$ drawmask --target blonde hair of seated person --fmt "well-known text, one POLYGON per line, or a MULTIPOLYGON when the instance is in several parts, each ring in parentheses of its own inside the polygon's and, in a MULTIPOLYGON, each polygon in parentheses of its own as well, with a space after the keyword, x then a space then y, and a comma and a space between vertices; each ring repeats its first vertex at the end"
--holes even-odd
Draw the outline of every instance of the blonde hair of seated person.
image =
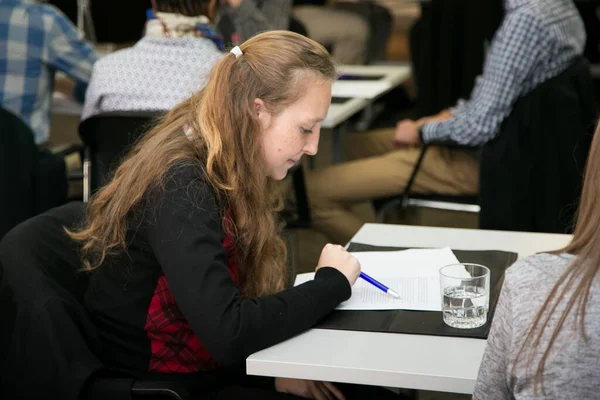
POLYGON ((565 323, 567 316, 575 310, 578 329, 584 340, 587 340, 584 324, 588 300, 593 280, 600 268, 600 209, 597 205, 597 200, 600 196, 600 125, 598 125, 595 132, 585 170, 585 175, 580 205, 577 213, 573 238, 569 245, 555 253, 569 253, 577 256, 573 262, 555 284, 537 315, 513 365, 513 374, 518 364, 523 362, 529 372, 534 367, 534 392, 544 391, 544 367, 553 347, 555 341, 565 323), (566 307, 561 314, 548 343, 542 347, 542 336, 560 303, 565 303, 566 307), (533 361, 536 355, 541 355, 540 361, 536 365, 533 361))
POLYGON ((207 180, 214 190, 221 209, 227 210, 231 226, 227 226, 235 235, 240 267, 240 293, 245 296, 261 296, 283 290, 285 281, 286 249, 281 236, 276 212, 282 200, 273 179, 266 177, 264 166, 258 161, 265 158, 261 141, 262 129, 253 104, 254 99, 260 98, 269 112, 275 115, 302 97, 308 88, 308 81, 314 83, 315 79, 330 82, 335 78, 335 68, 331 58, 323 46, 301 35, 286 31, 270 31, 256 36, 239 46, 243 55, 228 54, 217 63, 211 72, 207 85, 189 99, 179 104, 151 129, 130 152, 115 173, 111 181, 94 195, 88 206, 86 223, 82 230, 70 233, 72 238, 83 243, 82 249, 85 271, 100 267, 106 258, 125 252, 128 217, 142 202, 148 192, 162 188, 167 171, 175 165, 196 165, 203 169, 207 180))

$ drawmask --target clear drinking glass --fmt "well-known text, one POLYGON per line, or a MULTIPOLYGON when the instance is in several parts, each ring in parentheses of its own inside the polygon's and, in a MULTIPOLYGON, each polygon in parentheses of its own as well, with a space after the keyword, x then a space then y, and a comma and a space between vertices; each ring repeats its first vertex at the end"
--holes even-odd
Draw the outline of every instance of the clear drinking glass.
POLYGON ((470 329, 480 327, 486 323, 489 306, 490 271, 487 267, 477 264, 462 263, 445 266, 440 269, 440 283, 441 287, 443 319, 446 324, 452 327, 462 329, 470 329))

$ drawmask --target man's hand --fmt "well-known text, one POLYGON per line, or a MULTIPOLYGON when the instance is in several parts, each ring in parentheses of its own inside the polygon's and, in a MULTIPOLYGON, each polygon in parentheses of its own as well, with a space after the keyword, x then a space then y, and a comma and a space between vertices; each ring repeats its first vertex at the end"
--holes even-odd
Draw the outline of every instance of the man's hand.
POLYGON ((394 145, 398 147, 402 147, 419 145, 421 142, 419 131, 420 126, 419 123, 412 120, 403 120, 397 124, 393 140, 394 145))
POLYGON ((275 388, 277 392, 286 393, 291 394, 309 399, 322 400, 345 400, 344 395, 332 384, 328 382, 324 382, 285 378, 275 378, 275 388))
POLYGON ((239 7, 243 1, 244 0, 227 0, 230 7, 235 8, 239 7))
POLYGON ((401 121, 397 124, 393 142, 396 147, 400 147, 413 146, 422 144, 419 131, 423 126, 424 124, 432 122, 440 122, 452 118, 451 112, 447 110, 444 110, 435 115, 422 118, 416 121, 410 120, 405 120, 401 121))

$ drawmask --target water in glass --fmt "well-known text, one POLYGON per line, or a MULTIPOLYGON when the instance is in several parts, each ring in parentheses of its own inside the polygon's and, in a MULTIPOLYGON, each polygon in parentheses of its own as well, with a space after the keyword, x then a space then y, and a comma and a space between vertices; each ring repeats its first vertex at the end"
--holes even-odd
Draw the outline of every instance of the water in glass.
POLYGON ((465 329, 477 328, 485 324, 487 319, 488 303, 488 294, 486 288, 468 285, 462 286, 451 286, 443 289, 443 305, 442 309, 444 321, 448 325, 456 328, 465 329))

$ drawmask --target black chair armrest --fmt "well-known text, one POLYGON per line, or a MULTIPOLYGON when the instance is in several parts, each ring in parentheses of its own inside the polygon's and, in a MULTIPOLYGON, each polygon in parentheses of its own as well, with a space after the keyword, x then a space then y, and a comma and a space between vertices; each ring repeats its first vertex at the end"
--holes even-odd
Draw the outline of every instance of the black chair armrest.
POLYGON ((404 206, 409 197, 411 190, 417 175, 419 171, 426 153, 430 145, 425 143, 422 148, 419 156, 414 166, 410 176, 406 184, 402 194, 402 205, 404 206))
POLYGON ((161 381, 134 381, 131 388, 131 392, 134 398, 150 396, 154 398, 160 398, 178 400, 191 400, 192 396, 189 385, 183 384, 184 383, 161 381))
POLYGON ((422 164, 423 160, 428 148, 431 146, 438 146, 447 147, 453 149, 476 150, 480 147, 477 147, 461 145, 454 142, 448 141, 437 141, 435 142, 429 142, 423 145, 421 153, 418 158, 410 177, 403 191, 402 198, 402 204, 405 205, 409 198, 411 193, 412 187, 422 164))
POLYGON ((191 400, 192 396, 190 388, 192 385, 180 382, 135 380, 131 378, 120 378, 98 377, 92 379, 86 388, 82 399, 89 400, 130 400, 147 397, 151 397, 155 399, 191 400))
POLYGON ((375 199, 373 202, 374 207, 378 212, 383 209, 392 206, 399 205, 403 208, 406 208, 411 197, 413 185, 420 170, 423 161, 429 147, 432 146, 440 146, 454 149, 475 150, 480 147, 465 146, 449 141, 438 141, 436 142, 430 142, 422 146, 421 152, 414 166, 410 176, 401 194, 388 197, 375 199))

